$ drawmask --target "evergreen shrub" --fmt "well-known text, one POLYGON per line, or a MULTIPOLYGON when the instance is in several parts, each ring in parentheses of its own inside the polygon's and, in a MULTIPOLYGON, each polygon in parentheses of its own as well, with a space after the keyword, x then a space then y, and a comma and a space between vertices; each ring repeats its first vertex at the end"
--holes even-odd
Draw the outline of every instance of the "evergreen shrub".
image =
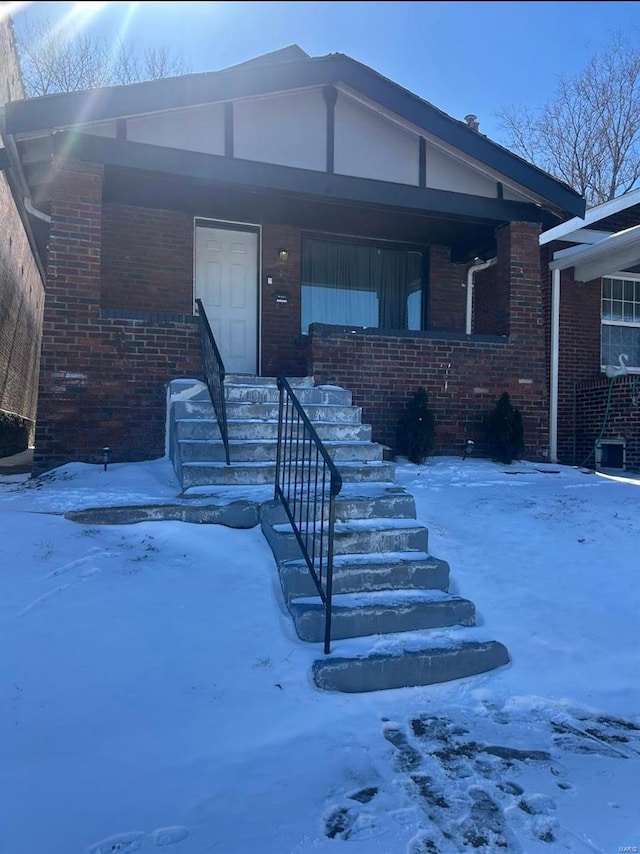
POLYGON ((411 462, 421 465, 432 451, 435 434, 435 419, 428 405, 427 392, 422 386, 412 393, 408 401, 405 412, 398 424, 397 437, 398 450, 401 455, 406 456, 411 462))
POLYGON ((516 460, 521 458, 524 452, 524 433, 522 416, 519 409, 512 405, 508 392, 504 392, 496 403, 493 409, 485 416, 484 427, 488 453, 493 461, 509 464, 516 460))

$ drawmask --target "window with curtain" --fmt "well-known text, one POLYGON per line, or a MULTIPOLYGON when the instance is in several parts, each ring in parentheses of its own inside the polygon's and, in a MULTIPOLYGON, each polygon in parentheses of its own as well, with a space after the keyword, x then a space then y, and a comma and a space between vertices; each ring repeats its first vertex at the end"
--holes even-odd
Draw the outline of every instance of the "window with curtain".
POLYGON ((640 277, 625 276, 624 278, 607 277, 602 279, 601 359, 603 368, 609 365, 619 365, 619 356, 624 353, 628 358, 628 367, 640 372, 640 277))
POLYGON ((310 323, 319 323, 403 330, 421 330, 424 259, 422 251, 405 248, 307 238, 302 242, 302 332, 307 333, 310 323))

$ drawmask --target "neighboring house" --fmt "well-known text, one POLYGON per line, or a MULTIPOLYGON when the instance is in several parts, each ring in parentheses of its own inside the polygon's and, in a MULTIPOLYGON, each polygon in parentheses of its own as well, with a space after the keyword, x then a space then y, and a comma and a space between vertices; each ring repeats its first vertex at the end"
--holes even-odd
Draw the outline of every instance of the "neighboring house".
POLYGON ((480 134, 474 116, 459 122, 361 63, 341 54, 312 58, 295 45, 223 71, 8 103, 5 120, 9 174, 28 191, 33 207, 51 218, 48 234, 39 233, 39 256, 48 271, 36 447, 36 471, 74 460, 97 461, 101 446, 110 446, 113 460, 138 460, 165 453, 165 387, 172 378, 203 375, 194 300, 203 299, 229 373, 312 375, 318 383, 349 387, 377 441, 394 445, 396 424, 410 391, 426 386, 437 423, 436 451, 459 453, 467 439, 480 440, 482 417, 505 389, 523 412, 527 457, 543 459, 548 455, 548 379, 545 306, 538 239, 540 232, 584 211, 584 202, 573 190, 480 134), (473 273, 476 260, 491 261, 473 273))
POLYGON ((542 234, 540 241, 550 273, 552 295, 550 413, 551 457, 563 463, 640 470, 640 193, 638 189, 588 210, 584 218, 574 218, 542 234))
MULTIPOLYGON (((10 170, 3 172, 9 162, 9 153, 0 137, 0 458, 25 450, 33 436, 36 410, 42 317, 44 302, 44 268, 38 266, 34 235, 29 216, 24 209, 24 199, 10 170)), ((24 97, 11 22, 0 16, 0 104, 24 97)))

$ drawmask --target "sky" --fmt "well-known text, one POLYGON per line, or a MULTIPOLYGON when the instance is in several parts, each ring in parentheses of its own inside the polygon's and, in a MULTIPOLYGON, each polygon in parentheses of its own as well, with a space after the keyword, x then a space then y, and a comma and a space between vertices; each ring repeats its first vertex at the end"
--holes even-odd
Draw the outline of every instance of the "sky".
POLYGON ((369 66, 432 103, 457 119, 473 112, 480 118, 480 131, 503 143, 497 112, 511 106, 537 107, 551 97, 560 78, 578 72, 594 53, 606 47, 615 31, 637 40, 640 26, 640 2, 140 2, 84 3, 38 2, 22 4, 14 16, 18 30, 26 17, 59 20, 74 9, 92 33, 129 39, 141 48, 163 44, 183 54, 193 72, 216 70, 296 42, 311 56, 342 52, 369 66))
MULTIPOLYGON (((399 463, 396 480, 416 498, 417 518, 429 528, 429 551, 451 564, 451 592, 476 602, 478 626, 425 631, 422 642, 447 645, 460 636, 498 640, 509 648, 511 663, 492 672, 446 684, 359 694, 321 692, 308 673, 321 647, 298 640, 280 590, 275 563, 259 527, 239 531, 216 525, 163 521, 108 525, 71 521, 62 514, 74 508, 203 501, 177 498, 180 488, 168 460, 101 466, 72 463, 34 479, 0 474, 0 850, 9 854, 153 854, 327 854, 343 849, 351 854, 496 854, 611 854, 640 847, 640 642, 637 556, 640 533, 640 480, 612 478, 569 467, 519 462, 506 467, 486 460, 435 457, 422 466, 399 463)), ((354 640, 337 640, 331 655, 349 654, 354 640)), ((374 651, 389 642, 383 635, 368 639, 374 651)), ((259 501, 261 489, 247 487, 249 497, 259 501)))

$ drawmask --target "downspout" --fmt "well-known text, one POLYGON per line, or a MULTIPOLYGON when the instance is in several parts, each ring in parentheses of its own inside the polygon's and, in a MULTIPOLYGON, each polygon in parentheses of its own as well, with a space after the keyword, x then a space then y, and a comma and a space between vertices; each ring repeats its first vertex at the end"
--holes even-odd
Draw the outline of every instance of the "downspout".
POLYGON ((497 260, 495 257, 487 261, 481 261, 476 258, 473 265, 467 270, 466 297, 465 334, 469 335, 472 334, 473 301, 474 283, 474 274, 496 264, 497 260))
POLYGON ((24 200, 24 204, 25 208, 29 214, 46 222, 51 224, 51 216, 36 208, 34 206, 30 197, 25 195, 24 200))
POLYGON ((551 315, 550 392, 549 427, 549 450, 550 462, 558 463, 558 388, 559 366, 559 337, 560 313, 561 271, 557 269, 552 269, 552 300, 551 315))

